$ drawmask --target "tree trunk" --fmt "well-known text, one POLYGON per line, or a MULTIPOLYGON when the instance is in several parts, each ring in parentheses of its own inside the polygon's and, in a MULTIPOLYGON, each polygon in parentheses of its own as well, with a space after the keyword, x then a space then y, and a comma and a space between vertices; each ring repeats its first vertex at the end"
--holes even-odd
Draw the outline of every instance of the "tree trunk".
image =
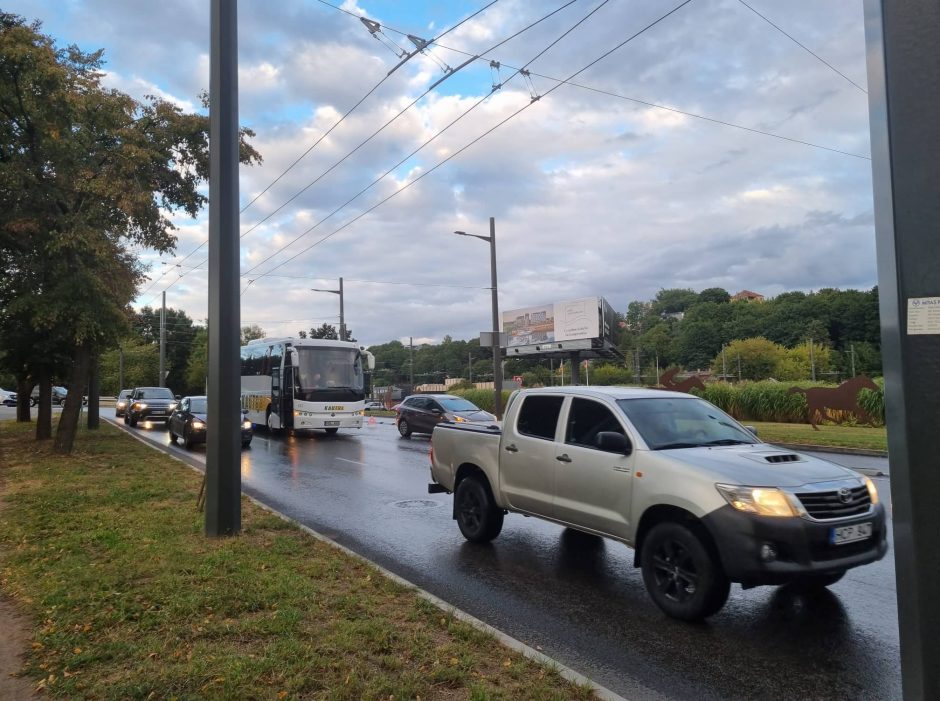
POLYGON ((30 396, 33 384, 31 376, 28 374, 17 378, 17 422, 31 422, 30 405, 30 396))
POLYGON ((45 440, 52 437, 51 416, 52 418, 52 388, 51 377, 47 372, 43 371, 39 377, 39 383, 38 414, 37 418, 36 435, 36 440, 45 440))
POLYGON ((69 373, 68 392, 60 418, 54 441, 54 452, 62 454, 69 454, 72 450, 79 422, 82 405, 82 397, 89 370, 91 354, 90 345, 84 344, 76 348, 69 373))
POLYGON ((90 362, 90 371, 88 379, 87 429, 91 430, 98 430, 100 423, 99 401, 100 389, 100 373, 99 354, 96 352, 92 354, 90 362))

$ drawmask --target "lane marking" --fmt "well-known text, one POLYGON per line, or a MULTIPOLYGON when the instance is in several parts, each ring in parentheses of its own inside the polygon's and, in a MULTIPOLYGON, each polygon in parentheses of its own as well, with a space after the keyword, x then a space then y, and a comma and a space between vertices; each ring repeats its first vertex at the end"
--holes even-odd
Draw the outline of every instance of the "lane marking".
POLYGON ((335 457, 333 461, 339 461, 346 462, 360 466, 367 466, 367 463, 361 462, 340 457, 335 457))

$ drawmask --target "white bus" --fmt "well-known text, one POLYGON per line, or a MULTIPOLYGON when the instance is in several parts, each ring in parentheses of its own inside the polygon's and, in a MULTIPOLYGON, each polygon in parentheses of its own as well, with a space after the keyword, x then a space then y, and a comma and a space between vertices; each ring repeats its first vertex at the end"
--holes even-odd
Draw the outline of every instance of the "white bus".
POLYGON ((241 348, 241 405, 252 423, 276 431, 283 429, 304 430, 321 429, 332 435, 342 428, 362 428, 366 392, 365 373, 374 368, 374 356, 356 343, 322 339, 278 338, 250 341, 241 348))

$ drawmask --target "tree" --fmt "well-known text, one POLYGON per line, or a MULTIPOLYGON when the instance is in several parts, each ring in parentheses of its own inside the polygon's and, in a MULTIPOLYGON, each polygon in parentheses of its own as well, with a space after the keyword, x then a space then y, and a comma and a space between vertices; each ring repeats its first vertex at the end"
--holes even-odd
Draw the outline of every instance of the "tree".
MULTIPOLYGON (((191 346, 196 335, 196 328, 192 321, 184 311, 167 307, 165 318, 166 340, 166 368, 168 372, 165 384, 177 393, 183 392, 188 385, 186 375, 191 346)), ((140 336, 146 341, 159 345, 160 337, 160 323, 161 309, 146 306, 135 315, 134 326, 140 336)))
POLYGON ((719 304, 729 303, 731 298, 730 294, 725 289, 717 287, 712 288, 707 288, 703 290, 698 294, 699 303, 712 302, 719 304))
POLYGON ((266 332, 261 327, 256 324, 241 327, 241 344, 244 345, 253 340, 259 340, 266 337, 266 332))
POLYGON ((195 337, 191 345, 186 371, 187 394, 203 394, 207 385, 208 357, 208 328, 197 328, 195 337))
MULTIPOLYGON (((169 213, 181 210, 195 218, 207 200, 201 185, 208 177, 208 116, 184 113, 175 104, 150 96, 141 101, 101 85, 102 50, 86 53, 73 46, 62 49, 35 24, 9 13, 0 13, 0 178, 0 270, 14 281, 0 289, 3 335, 9 331, 9 324, 22 324, 33 336, 34 346, 60 350, 69 357, 68 380, 69 393, 56 435, 55 451, 71 452, 92 359, 128 334, 127 307, 143 274, 133 251, 136 246, 170 252, 176 244, 169 213)), ((245 164, 261 160, 246 141, 252 132, 242 129, 240 157, 245 164)), ((48 377, 48 368, 14 368, 20 378, 32 373, 48 377)))
POLYGON ((338 340, 338 334, 336 328, 334 326, 324 322, 319 328, 311 328, 309 334, 309 338, 314 339, 325 339, 338 340))
MULTIPOLYGON (((729 375, 736 375, 740 366, 740 379, 761 380, 775 376, 786 354, 786 349, 779 345, 763 337, 758 337, 732 341, 725 349, 725 356, 729 375)), ((712 365, 713 372, 719 375, 722 371, 722 357, 720 352, 714 359, 712 365)))

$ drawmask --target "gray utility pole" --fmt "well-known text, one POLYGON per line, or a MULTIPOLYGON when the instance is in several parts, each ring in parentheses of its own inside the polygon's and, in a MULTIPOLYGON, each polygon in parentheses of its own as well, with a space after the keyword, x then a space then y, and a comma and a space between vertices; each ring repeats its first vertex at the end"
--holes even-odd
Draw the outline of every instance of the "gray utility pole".
POLYGON ((815 364, 814 353, 814 347, 813 340, 811 337, 809 340, 809 357, 811 365, 811 380, 814 381, 816 380, 815 364))
POLYGON ((940 413, 940 250, 936 224, 940 217, 940 128, 940 4, 935 0, 864 0, 868 68, 869 106, 879 299, 888 442, 891 465, 890 477, 903 697, 907 699, 940 699, 940 646, 935 642, 940 625, 940 544, 934 536, 940 529, 936 495, 940 492, 940 472, 937 468, 936 420, 940 413))
POLYGON ((239 154, 237 56, 237 0, 211 0, 210 101, 210 147, 208 337, 208 424, 213 428, 207 432, 206 453, 206 475, 205 532, 208 537, 230 536, 239 533, 241 525, 240 423, 235 421, 240 415, 239 198, 238 168, 239 154))
POLYGON ((160 319, 160 332, 159 341, 160 345, 159 368, 159 387, 165 387, 165 360, 166 338, 166 291, 162 291, 162 303, 160 319))
POLYGON ((335 290, 333 289, 311 288, 311 291, 331 293, 339 295, 339 340, 344 341, 346 340, 346 330, 344 312, 343 279, 341 276, 339 279, 339 288, 335 290))
POLYGON ((727 380, 727 368, 725 350, 725 346, 723 345, 721 350, 722 366, 722 380, 725 381, 727 380))
POLYGON ((490 246, 491 280, 492 330, 492 343, 494 386, 494 413, 500 419, 502 415, 502 371, 501 360, 500 325, 498 306, 497 273, 495 218, 489 217, 490 236, 471 234, 461 231, 454 231, 456 235, 469 236, 489 242, 490 246))
POLYGON ((856 376, 855 365, 855 357, 854 344, 850 344, 850 352, 851 372, 851 376, 854 377, 856 376))
POLYGON ((409 359, 410 379, 411 391, 414 391, 414 356, 413 337, 409 337, 409 359))

